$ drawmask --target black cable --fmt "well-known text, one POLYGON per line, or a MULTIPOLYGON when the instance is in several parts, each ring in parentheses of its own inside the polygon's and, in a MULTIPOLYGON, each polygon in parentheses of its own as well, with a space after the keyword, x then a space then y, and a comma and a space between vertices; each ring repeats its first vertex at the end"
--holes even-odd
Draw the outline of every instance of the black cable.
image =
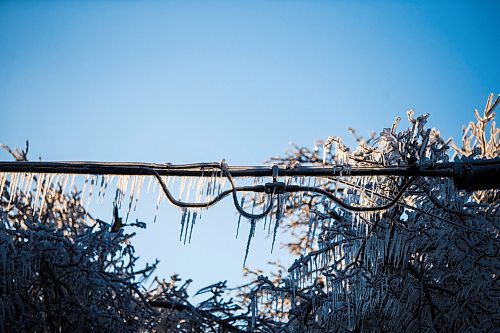
POLYGON ((231 185, 233 190, 232 192, 233 200, 234 205, 240 214, 247 218, 252 220, 257 219, 263 218, 269 214, 273 207, 274 197, 274 190, 271 194, 269 198, 269 204, 267 208, 263 212, 259 214, 253 214, 246 212, 240 204, 239 204, 235 189, 236 186, 233 178, 230 172, 229 172, 225 163, 221 161, 220 167, 225 176, 229 179, 231 185))
MULTIPOLYGON (((161 176, 200 176, 209 169, 215 169, 220 170, 220 165, 214 162, 206 163, 182 164, 177 165, 169 163, 165 164, 132 162, 103 162, 81 161, 50 162, 12 161, 0 161, 0 172, 9 172, 79 174, 97 174, 142 175, 146 173, 144 168, 154 168, 161 176)), ((454 177, 454 167, 465 163, 459 162, 457 163, 440 163, 435 165, 370 167, 360 166, 351 168, 348 172, 341 166, 302 166, 288 169, 281 165, 279 172, 281 176, 314 176, 318 177, 339 175, 350 176, 385 175, 404 176, 413 176, 454 177)), ((272 167, 262 166, 232 166, 227 168, 233 177, 272 177, 272 167)), ((500 164, 500 158, 491 160, 480 160, 468 162, 472 166, 483 166, 493 164, 500 164)))

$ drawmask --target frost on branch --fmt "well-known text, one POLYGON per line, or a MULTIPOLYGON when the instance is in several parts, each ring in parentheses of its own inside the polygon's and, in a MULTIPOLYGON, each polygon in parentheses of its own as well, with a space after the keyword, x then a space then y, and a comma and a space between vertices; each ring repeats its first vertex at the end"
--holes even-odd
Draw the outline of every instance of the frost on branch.
MULTIPOLYGON (((118 176, 118 190, 114 200, 115 208, 113 226, 89 215, 86 208, 91 197, 101 200, 105 194, 107 185, 113 181, 113 176, 87 177, 81 191, 74 185, 75 177, 15 173, 11 174, 0 174, 0 332, 205 332, 216 326, 228 332, 241 332, 249 321, 249 312, 239 311, 240 307, 231 300, 224 300, 225 284, 220 284, 202 292, 206 299, 197 305, 191 305, 187 291, 190 282, 179 285, 180 278, 174 276, 169 283, 157 278, 146 288, 146 280, 153 272, 158 262, 139 268, 131 240, 135 233, 125 232, 131 227, 145 228, 145 223, 140 221, 125 223, 127 218, 118 216, 118 209, 128 194, 128 211, 137 201, 144 178, 140 177, 118 176)), ((13 151, 6 147, 18 161, 26 160, 27 151, 13 151)), ((186 237, 190 237, 196 216, 196 211, 185 230, 186 237)))
POLYGON ((142 300, 138 285, 142 279, 150 274, 154 267, 150 265, 139 273, 135 271, 136 258, 129 241, 133 234, 125 234, 122 229, 117 233, 109 233, 109 225, 87 216, 80 197, 81 192, 75 191, 68 196, 63 193, 64 180, 46 176, 20 175, 3 181, 0 210, 0 281, 2 293, 0 305, 0 330, 9 332, 32 331, 40 332, 106 330, 126 332, 138 331, 153 312, 150 306, 142 300), (35 205, 31 201, 40 199, 41 204, 35 205), (32 192, 30 186, 28 182, 35 184, 32 192))
MULTIPOLYGON (((500 215, 499 190, 468 192, 455 190, 452 180, 420 176, 410 187, 395 206, 383 212, 355 212, 347 210, 313 192, 298 196, 288 196, 281 231, 296 234, 296 240, 287 246, 298 258, 288 269, 289 276, 255 286, 254 292, 262 297, 266 306, 271 307, 272 303, 266 294, 270 292, 285 296, 288 307, 281 318, 282 330, 292 332, 397 331, 402 332, 427 331, 491 331, 500 326, 499 239, 500 215), (316 225, 318 237, 312 237, 316 225)), ((400 118, 376 136, 367 139, 356 137, 358 147, 351 151, 337 137, 329 137, 324 146, 324 156, 320 157, 318 149, 311 150, 297 147, 285 157, 272 159, 273 164, 291 165, 297 161, 304 165, 330 165, 359 167, 413 165, 430 165, 450 161, 450 145, 455 149, 455 160, 499 157, 499 130, 495 128, 494 109, 499 103, 499 97, 494 102, 492 94, 481 117, 476 111, 477 123, 471 123, 464 129, 463 146, 459 148, 452 144, 450 139, 444 140, 438 130, 427 128, 428 114, 416 117, 411 109, 407 115, 408 129, 400 131, 400 118)), ((400 177, 374 176, 352 177, 338 173, 330 177, 317 180, 317 185, 354 206, 365 207, 383 205, 393 198, 407 180, 400 177)), ((274 316, 271 311, 262 315, 274 316)))

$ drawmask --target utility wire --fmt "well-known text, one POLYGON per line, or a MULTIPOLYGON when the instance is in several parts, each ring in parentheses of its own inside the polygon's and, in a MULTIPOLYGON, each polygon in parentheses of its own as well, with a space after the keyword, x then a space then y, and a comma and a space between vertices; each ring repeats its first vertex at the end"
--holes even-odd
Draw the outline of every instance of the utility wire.
POLYGON ((367 211, 379 211, 388 209, 396 204, 418 176, 430 177, 453 178, 457 189, 473 189, 500 188, 500 159, 479 160, 422 165, 377 167, 323 166, 302 166, 295 168, 281 168, 275 165, 271 167, 260 166, 256 167, 246 166, 227 166, 224 161, 220 163, 164 164, 125 162, 30 162, 26 161, 0 162, 0 172, 29 173, 35 173, 121 175, 150 175, 155 177, 169 201, 176 206, 184 208, 207 208, 212 206, 228 195, 232 195, 234 205, 240 214, 249 219, 254 220, 267 216, 273 209, 275 197, 283 193, 298 192, 312 192, 324 195, 346 210, 362 212, 367 211), (364 207, 351 205, 343 201, 327 190, 317 187, 294 185, 286 185, 282 182, 277 181, 279 176, 298 177, 323 177, 334 178, 364 176, 401 176, 409 178, 394 197, 386 204, 378 206, 364 207), (214 176, 219 173, 230 181, 231 188, 223 191, 209 201, 201 203, 184 202, 174 198, 161 176, 178 176, 201 177, 208 175, 214 176), (238 201, 237 193, 241 191, 263 192, 268 194, 268 205, 261 214, 252 214, 245 211, 238 201), (237 187, 234 178, 239 177, 269 177, 273 176, 273 182, 260 185, 237 187))
MULTIPOLYGON (((343 165, 309 166, 302 166, 291 168, 284 166, 279 167, 280 176, 303 177, 326 177, 347 175, 352 176, 419 176, 451 178, 467 181, 468 176, 487 173, 491 173, 495 176, 500 176, 500 158, 490 159, 440 163, 424 165, 392 166, 379 167, 367 166, 356 166, 352 167, 343 165)), ((151 175, 150 169, 154 169, 160 176, 182 176, 201 177, 208 172, 222 171, 219 163, 169 164, 130 162, 108 162, 74 161, 46 162, 16 161, 0 162, 0 172, 43 173, 69 174, 130 175, 151 175)), ((235 178, 244 177, 269 177, 273 175, 273 166, 226 166, 227 171, 235 178)))

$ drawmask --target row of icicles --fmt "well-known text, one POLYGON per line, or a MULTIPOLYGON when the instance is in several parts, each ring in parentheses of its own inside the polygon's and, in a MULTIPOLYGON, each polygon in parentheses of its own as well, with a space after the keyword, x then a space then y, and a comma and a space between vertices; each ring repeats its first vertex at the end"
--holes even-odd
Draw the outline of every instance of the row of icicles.
MULTIPOLYGON (((127 209, 127 219, 130 212, 136 208, 143 191, 156 193, 156 211, 166 197, 153 176, 107 175, 40 174, 26 173, 0 173, 0 194, 7 188, 10 195, 8 200, 2 202, 3 210, 7 212, 11 209, 13 201, 19 199, 31 204, 35 215, 41 216, 46 206, 46 197, 53 191, 69 193, 81 188, 78 199, 87 212, 91 203, 102 204, 106 194, 111 188, 115 189, 113 204, 127 209)), ((303 287, 309 282, 323 280, 327 294, 332 296, 332 302, 339 302, 333 295, 340 293, 342 289, 353 288, 346 280, 338 282, 331 276, 326 277, 319 274, 329 267, 333 267, 335 271, 339 271, 351 261, 359 248, 360 242, 343 243, 341 237, 317 243, 320 250, 330 246, 318 256, 304 255, 294 263, 286 280, 290 287, 291 293, 283 290, 261 290, 257 292, 262 304, 271 299, 275 305, 277 317, 279 307, 288 307, 295 302, 295 292, 303 287), (337 241, 338 245, 332 247, 337 241)), ((215 172, 211 175, 202 177, 161 176, 164 182, 176 198, 185 202, 207 202, 229 187, 226 178, 215 172)), ((273 233, 273 249, 279 224, 285 213, 286 201, 297 207, 301 202, 305 192, 294 192, 274 196, 275 209, 263 219, 263 226, 269 234, 273 233), (278 199, 280 210, 276 210, 278 199)), ((181 208, 181 223, 180 240, 185 243, 190 241, 194 226, 205 208, 181 208)), ((268 203, 268 194, 244 192, 239 197, 239 204, 251 213, 260 213, 268 203)), ((331 219, 319 219, 317 211, 311 210, 309 214, 307 237, 311 249, 319 226, 326 223, 325 227, 330 227, 331 219)), ((351 213, 353 228, 367 237, 369 225, 365 223, 380 213, 351 213)), ((305 177, 283 177, 286 185, 316 186, 320 187, 325 186, 327 180, 323 178, 305 177)), ((396 250, 387 248, 386 244, 380 243, 374 238, 367 246, 378 252, 391 252, 396 250)), ((245 255, 245 262, 248 255, 251 241, 255 233, 257 221, 251 220, 245 255)), ((267 180, 263 178, 248 178, 241 180, 239 185, 263 184, 267 180)), ((334 206, 326 199, 323 203, 325 211, 334 206)), ((258 311, 258 302, 252 300, 253 312, 258 311)), ((241 219, 240 215, 236 232, 238 238, 241 219)), ((373 202, 373 193, 367 192, 366 196, 373 202)), ((358 184, 363 184, 361 178, 358 184)), ((368 263, 371 258, 365 258, 368 263)), ((404 244, 403 238, 400 244, 404 244)))
MULTIPOLYGON (((91 203, 102 204, 108 190, 115 183, 115 192, 113 204, 120 208, 125 205, 127 210, 126 219, 128 219, 130 212, 136 209, 142 191, 156 193, 156 212, 163 201, 167 201, 165 194, 154 177, 150 176, 118 175, 91 175, 57 174, 13 173, 0 173, 0 194, 8 187, 10 196, 3 209, 7 211, 11 209, 13 201, 20 197, 24 198, 26 204, 31 204, 35 215, 42 216, 46 203, 46 197, 52 191, 59 191, 63 193, 69 193, 81 188, 78 197, 81 205, 88 213, 91 203)), ((220 172, 214 172, 204 177, 193 177, 161 176, 164 182, 175 197, 184 202, 208 202, 228 188, 227 178, 223 177, 220 172)), ((274 208, 268 215, 263 218, 263 227, 269 234, 273 233, 272 251, 279 223, 285 213, 286 202, 298 208, 301 203, 305 192, 294 192, 274 196, 274 208)), ((194 224, 199 219, 206 208, 181 208, 181 221, 180 240, 185 243, 190 241, 194 224)), ((262 212, 269 203, 269 195, 261 193, 241 192, 239 203, 246 211, 255 214, 262 212)), ((316 187, 324 187, 328 179, 316 177, 283 177, 286 185, 296 185, 316 187)), ((307 237, 310 244, 314 241, 318 224, 318 216, 315 210, 309 212, 307 237)), ((244 183, 239 185, 253 185, 265 183, 267 179, 260 177, 239 179, 244 183)), ((250 220, 250 229, 245 258, 248 254, 251 239, 255 232, 257 220, 250 220)), ((360 197, 366 202, 374 202, 374 190, 360 193, 360 197)), ((365 181, 373 181, 374 177, 370 180, 359 177, 357 183, 361 184, 365 181)), ((323 205, 326 210, 330 209, 329 200, 324 200, 323 205)), ((237 226, 236 237, 238 237, 241 220, 240 214, 237 226)), ((360 219, 354 219, 354 223, 359 223, 360 219)), ((365 232, 369 231, 365 223, 365 232)), ((225 200, 232 200, 229 196, 225 200)), ((333 190, 336 195, 337 188, 333 190)), ((156 221, 157 213, 153 219, 156 221)))
MULTIPOLYGON (((115 190, 113 204, 120 208, 124 206, 127 210, 127 219, 131 211, 135 210, 143 191, 156 193, 156 211, 163 201, 168 201, 163 191, 154 177, 150 176, 116 175, 88 175, 66 174, 0 172, 0 193, 8 189, 9 199, 2 203, 4 211, 10 211, 14 200, 23 199, 25 204, 30 204, 35 215, 42 216, 47 203, 46 196, 56 191, 63 193, 70 193, 78 191, 77 196, 82 207, 88 212, 91 204, 102 204, 109 189, 115 190)), ((227 178, 222 176, 218 171, 203 177, 193 177, 161 176, 163 180, 175 198, 181 201, 198 203, 208 202, 225 190, 229 188, 227 178)), ((269 200, 268 194, 243 192, 238 194, 239 198, 239 204, 251 213, 260 213, 269 200)), ((181 240, 188 241, 192 229, 192 225, 206 208, 181 208, 181 240)), ((268 229, 269 234, 272 230, 271 225, 271 220, 278 220, 283 216, 286 199, 294 201, 301 200, 303 193, 296 192, 279 196, 281 210, 279 212, 275 209, 264 218, 264 227, 268 229)), ((287 185, 295 184, 300 185, 315 186, 321 182, 318 178, 310 179, 306 181, 306 177, 284 177, 287 185)), ((252 185, 261 184, 270 179, 260 178, 247 178, 240 181, 245 185, 252 185)), ((241 215, 238 220, 237 235, 241 220, 241 215)), ((250 225, 254 225, 257 221, 252 220, 250 225)), ((232 200, 228 195, 225 200, 232 200)), ((275 195, 274 199, 276 204, 277 196, 275 195)))

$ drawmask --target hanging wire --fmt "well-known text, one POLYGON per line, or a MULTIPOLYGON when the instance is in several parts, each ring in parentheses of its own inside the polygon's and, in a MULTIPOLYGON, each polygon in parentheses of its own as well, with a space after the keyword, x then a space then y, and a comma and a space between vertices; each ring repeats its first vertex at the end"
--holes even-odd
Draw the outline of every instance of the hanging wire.
POLYGON ((217 165, 222 171, 225 176, 230 180, 231 188, 222 192, 210 201, 203 203, 190 203, 177 200, 173 197, 160 175, 155 169, 149 168, 145 168, 143 169, 150 173, 156 178, 169 201, 176 206, 183 208, 208 208, 221 200, 228 195, 232 194, 234 205, 240 214, 249 219, 259 219, 266 216, 273 209, 273 200, 274 192, 271 195, 268 206, 263 213, 257 214, 252 214, 245 211, 238 202, 237 193, 239 191, 253 191, 258 192, 259 186, 254 186, 236 187, 236 185, 233 178, 222 162, 221 165, 217 165))

